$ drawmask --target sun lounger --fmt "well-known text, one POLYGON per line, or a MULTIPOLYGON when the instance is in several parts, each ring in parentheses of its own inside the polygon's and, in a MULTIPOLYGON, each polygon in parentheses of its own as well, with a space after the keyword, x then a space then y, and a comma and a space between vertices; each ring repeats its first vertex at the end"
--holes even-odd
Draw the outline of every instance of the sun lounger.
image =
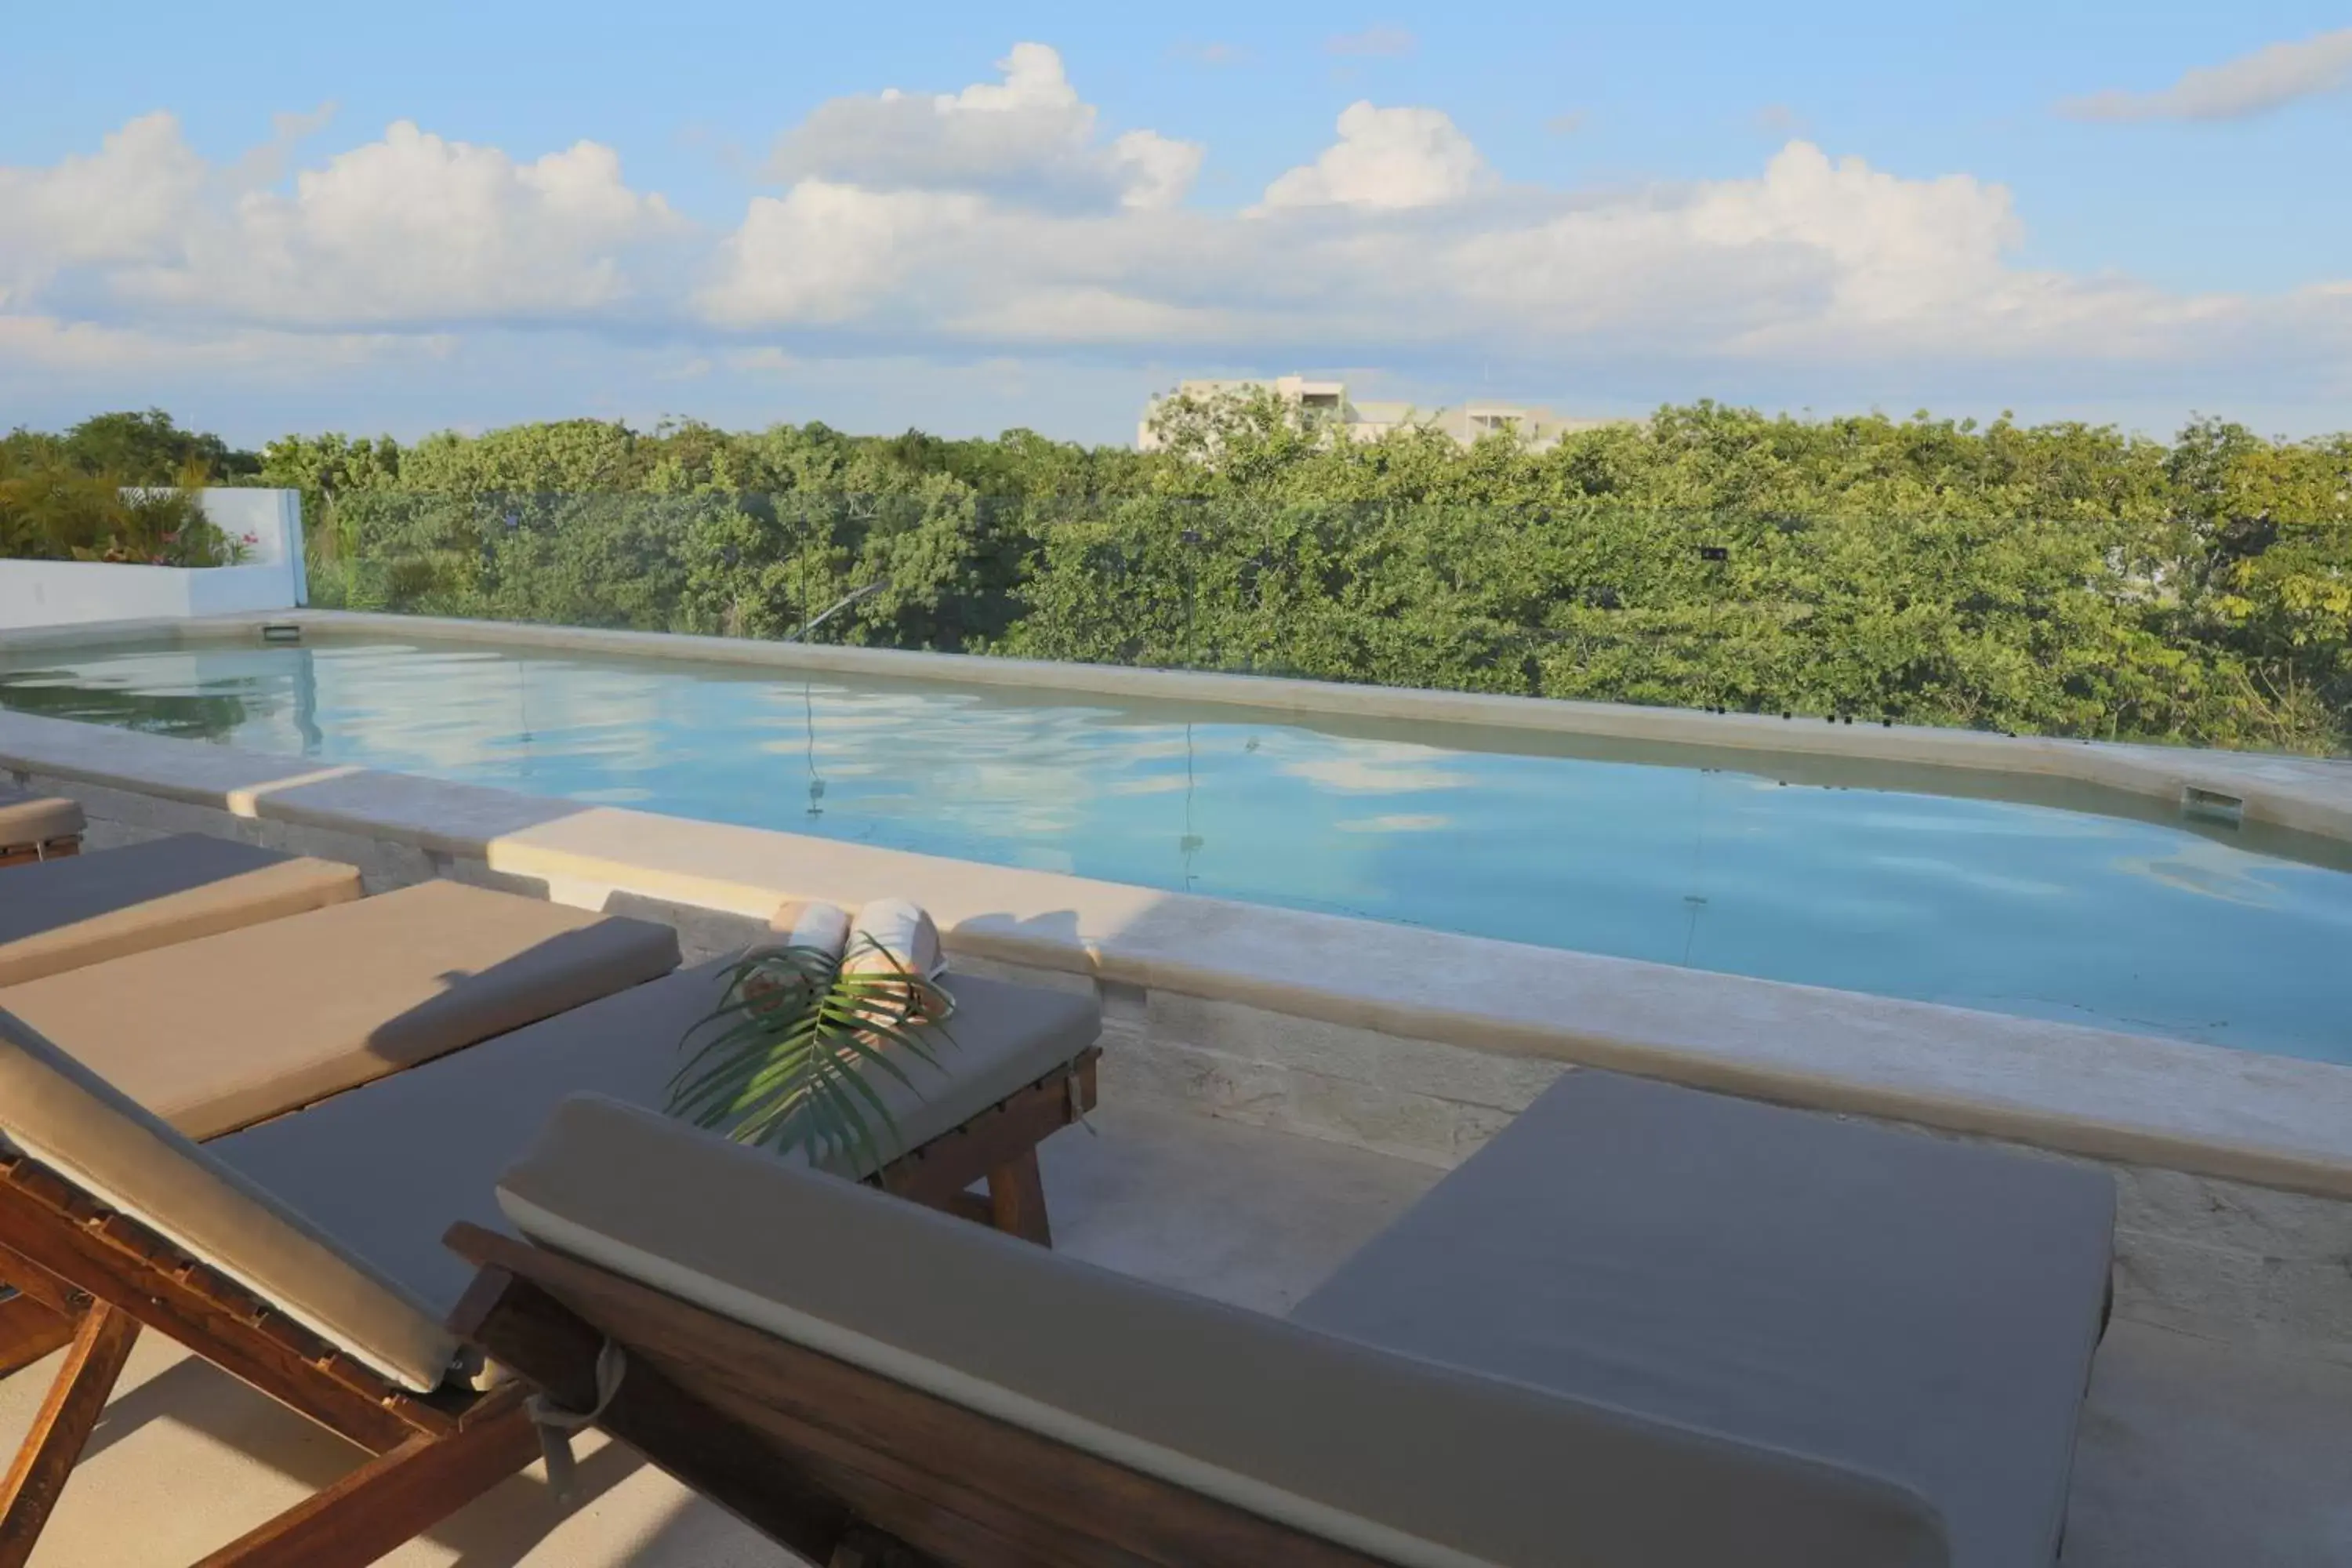
MULTIPOLYGON (((678 960, 675 934, 667 925, 598 915, 501 892, 436 881, 103 961, 0 989, 0 1009, 14 1014, 186 1136, 205 1140, 289 1111, 668 972, 678 960)), ((72 1321, 21 1298, 0 1304, 0 1375, 65 1343, 72 1321)), ((117 849, 82 858, 93 865, 130 852, 117 849)), ((37 879, 59 868, 43 866, 20 873, 37 879)), ((294 883, 312 883, 312 872, 294 867, 294 883)), ((0 1261, 0 1283, 16 1283, 0 1261)))
MULTIPOLYGON (((0 1163, 0 1273, 29 1292, 0 1306, 0 1342, 23 1323, 77 1320, 79 1336, 35 1441, 20 1455, 0 1542, 37 1536, 140 1323, 161 1330, 255 1386, 373 1449, 379 1459, 210 1563, 365 1563, 523 1464, 538 1450, 509 1394, 478 1396, 466 1384, 472 1366, 441 1321, 459 1314, 472 1271, 437 1245, 452 1215, 499 1222, 492 1184, 567 1091, 587 1086, 660 1103, 684 1030, 719 1000, 722 966, 710 964, 645 984, 198 1147, 22 1025, 0 1014, 0 1131, 26 1157, 0 1163)), ((1097 1017, 1092 998, 950 975, 959 1008, 936 1075, 911 1062, 917 1090, 891 1085, 904 1152, 878 1171, 845 1171, 908 1197, 1045 1239, 1034 1144, 1093 1104, 1097 1017), (985 1179, 992 1198, 968 1197, 962 1189, 985 1179)))
MULTIPOLYGON (((209 1152, 268 1190, 301 1194, 304 1211, 383 1271, 444 1305, 457 1300, 470 1273, 439 1244, 452 1220, 499 1225, 495 1183, 567 1096, 585 1091, 656 1110, 664 1107, 681 1036, 720 1000, 723 965, 699 965, 370 1085, 290 1117, 258 1125, 212 1144, 209 1152), (401 1170, 398 1187, 362 1179, 366 1171, 401 1170)), ((851 1170, 915 1201, 949 1208, 1040 1243, 1050 1239, 1034 1152, 1039 1141, 1093 1106, 1099 1014, 1093 998, 950 973, 941 983, 957 999, 950 1043, 936 1047, 937 1069, 906 1060, 913 1089, 877 1073, 866 1077, 893 1109, 902 1153, 885 1173, 851 1170), (989 1201, 964 1194, 975 1181, 991 1184, 989 1201)))
POLYGON ((233 840, 185 834, 25 868, 9 879, 0 900, 0 986, 12 985, 95 963, 358 899, 362 891, 360 873, 347 865, 285 854, 233 840))
POLYGON ((506 1216, 529 1242, 461 1225, 448 1241, 483 1271, 452 1324, 466 1339, 812 1561, 907 1546, 940 1564, 1622 1564, 1657 1568, 2026 1568, 2053 1562, 2073 1429, 2103 1314, 2114 1191, 2096 1171, 1594 1073, 1571 1073, 1286 1321, 1234 1310, 993 1237, 607 1100, 571 1100, 499 1189, 506 1216))
MULTIPOLYGON (((0 1563, 26 1560, 101 1411, 142 1326, 153 1328, 376 1456, 350 1477, 208 1560, 217 1564, 363 1564, 413 1536, 525 1463, 536 1448, 518 1384, 477 1393, 470 1381, 478 1363, 428 1310, 394 1283, 369 1270, 271 1195, 241 1181, 163 1122, 21 1024, 0 1016, 0 1268, 21 1292, 8 1306, 39 1300, 77 1324, 66 1362, 0 1492, 0 1563)), ((396 1168, 373 1178, 396 1184, 396 1168)))
POLYGON ((0 989, 0 1005, 189 1137, 207 1140, 570 1009, 672 970, 678 960, 675 931, 657 923, 603 915, 442 879, 119 958, 0 989))
POLYGON ((36 796, 18 789, 0 787, 0 868, 79 855, 87 822, 79 804, 68 798, 36 796))

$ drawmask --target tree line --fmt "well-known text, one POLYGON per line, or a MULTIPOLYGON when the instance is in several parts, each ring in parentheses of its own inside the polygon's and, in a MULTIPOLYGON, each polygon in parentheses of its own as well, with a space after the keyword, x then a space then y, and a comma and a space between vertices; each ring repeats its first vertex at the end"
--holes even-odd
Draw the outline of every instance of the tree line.
POLYGON ((645 431, 575 420, 415 441, 291 436, 251 456, 250 481, 304 490, 317 603, 438 614, 1311 676, 1334 679, 2318 752, 2352 749, 2352 435, 2288 442, 2207 418, 2162 441, 2093 425, 1857 416, 1807 420, 1700 402, 1535 448, 1501 434, 1470 447, 1410 428, 1363 443, 1265 395, 1164 404, 1160 451, 1081 447, 1016 430, 992 440, 851 437, 813 423, 738 434, 688 421, 645 431))

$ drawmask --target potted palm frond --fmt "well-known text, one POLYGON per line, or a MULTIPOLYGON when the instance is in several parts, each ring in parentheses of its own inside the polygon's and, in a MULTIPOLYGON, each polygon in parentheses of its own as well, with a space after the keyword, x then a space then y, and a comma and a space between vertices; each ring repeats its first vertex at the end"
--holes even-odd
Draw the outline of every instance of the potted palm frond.
POLYGON ((860 931, 844 947, 787 943, 751 952, 730 968, 720 1005, 680 1042, 687 1058, 671 1081, 669 1113, 747 1143, 785 1152, 803 1148, 812 1164, 864 1173, 900 1153, 896 1120, 870 1074, 886 1073, 911 1090, 917 1088, 899 1057, 938 1070, 933 1043, 953 1044, 943 1026, 953 999, 930 978, 909 968, 887 946, 860 931))

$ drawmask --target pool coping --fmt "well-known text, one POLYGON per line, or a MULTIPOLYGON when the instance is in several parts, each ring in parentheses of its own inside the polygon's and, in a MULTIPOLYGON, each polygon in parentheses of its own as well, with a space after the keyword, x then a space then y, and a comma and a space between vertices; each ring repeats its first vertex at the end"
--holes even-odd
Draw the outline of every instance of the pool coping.
POLYGON ((1957 1008, 1215 899, 468 785, 0 710, 0 764, 31 781, 96 786, 394 843, 539 883, 556 901, 603 909, 619 893, 763 920, 786 898, 911 897, 935 913, 951 952, 992 962, 1093 977, 1099 984, 1167 991, 1488 1053, 1607 1068, 1765 1099, 2339 1199, 2352 1199, 2352 1068, 1957 1008))
POLYGON ((1040 661, 992 657, 306 608, 176 621, 124 622, 0 632, 0 650, 148 639, 198 643, 255 636, 261 626, 291 624, 333 636, 387 635, 476 645, 613 654, 706 663, 1215 705, 1265 712, 1513 730, 1657 747, 1753 753, 1763 772, 1770 760, 1855 759, 1911 770, 1932 791, 1936 773, 1949 774, 1954 792, 2049 805, 2049 784, 2083 791, 2067 805, 2116 814, 2200 828, 2187 809, 2189 792, 2234 802, 2242 822, 2352 847, 2352 761, 1895 725, 1847 724, 1580 700, 1354 685, 1286 678, 1040 661))

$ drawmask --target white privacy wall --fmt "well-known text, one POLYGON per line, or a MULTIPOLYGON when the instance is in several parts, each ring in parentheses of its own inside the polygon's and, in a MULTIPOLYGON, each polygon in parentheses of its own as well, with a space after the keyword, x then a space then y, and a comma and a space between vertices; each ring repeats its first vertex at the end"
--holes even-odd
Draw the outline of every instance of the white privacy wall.
POLYGON ((208 519, 234 539, 251 537, 249 562, 232 567, 184 568, 100 563, 0 560, 0 629, 129 620, 170 619, 292 608, 308 602, 299 498, 298 490, 217 488, 203 490, 200 501, 208 519))

